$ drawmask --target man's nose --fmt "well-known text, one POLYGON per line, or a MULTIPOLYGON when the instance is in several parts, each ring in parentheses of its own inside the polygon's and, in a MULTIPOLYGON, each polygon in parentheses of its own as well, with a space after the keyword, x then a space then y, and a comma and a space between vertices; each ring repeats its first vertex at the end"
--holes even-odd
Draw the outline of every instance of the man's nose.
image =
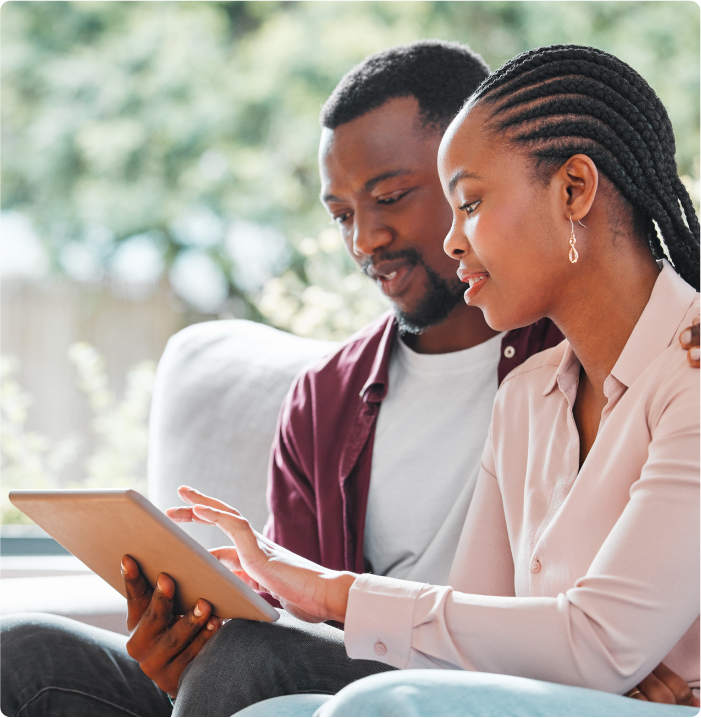
POLYGON ((388 245, 392 242, 394 235, 393 231, 385 225, 379 222, 373 217, 356 213, 353 231, 353 253, 357 256, 369 256, 379 249, 388 245))

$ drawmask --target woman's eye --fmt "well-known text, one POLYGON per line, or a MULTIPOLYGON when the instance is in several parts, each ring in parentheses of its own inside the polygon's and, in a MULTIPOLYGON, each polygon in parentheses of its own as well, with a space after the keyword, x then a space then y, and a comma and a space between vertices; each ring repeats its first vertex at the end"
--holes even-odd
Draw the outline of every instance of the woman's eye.
POLYGON ((342 214, 334 216, 333 218, 333 222, 340 224, 346 223, 345 222, 350 218, 351 214, 350 211, 342 214))
POLYGON ((481 200, 477 200, 475 201, 466 203, 458 208, 460 210, 464 211, 468 214, 472 214, 481 203, 481 200))

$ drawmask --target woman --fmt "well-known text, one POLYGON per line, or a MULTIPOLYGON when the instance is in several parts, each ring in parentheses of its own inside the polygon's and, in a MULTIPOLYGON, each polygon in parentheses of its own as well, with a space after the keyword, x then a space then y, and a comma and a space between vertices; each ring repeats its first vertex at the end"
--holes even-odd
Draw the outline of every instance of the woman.
MULTIPOLYGON (((229 506, 184 488, 180 495, 194 507, 170 511, 173 518, 217 524, 236 544, 218 554, 253 586, 271 592, 291 613, 308 621, 345 621, 345 643, 350 657, 380 660, 400 668, 450 668, 522 677, 624 695, 663 661, 694 687, 699 683, 699 377, 675 348, 678 334, 698 314, 699 222, 675 168, 673 130, 661 101, 637 73, 613 56, 587 47, 555 46, 533 50, 512 60, 485 81, 449 128, 441 146, 438 169, 455 218, 444 249, 461 263, 457 274, 467 284, 466 301, 480 307, 492 329, 507 330, 550 316, 566 337, 564 344, 532 358, 509 376, 498 393, 479 481, 447 588, 381 577, 329 571, 281 549, 258 534, 229 506)), ((475 673, 434 672, 420 677, 430 712, 449 693, 475 687, 475 673)), ((343 691, 321 711, 361 714, 363 684, 400 687, 407 678, 396 672, 363 680, 343 691), (342 703, 348 690, 356 703, 342 703)), ((499 676, 496 687, 515 680, 499 676)))

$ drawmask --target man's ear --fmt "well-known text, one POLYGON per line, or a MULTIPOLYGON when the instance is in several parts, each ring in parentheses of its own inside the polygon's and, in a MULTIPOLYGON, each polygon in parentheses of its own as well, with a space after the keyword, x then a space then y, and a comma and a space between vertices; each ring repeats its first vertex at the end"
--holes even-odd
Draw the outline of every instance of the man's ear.
POLYGON ((559 183, 558 190, 562 207, 563 213, 567 219, 580 220, 588 214, 597 192, 598 186, 598 171, 596 165, 586 154, 575 154, 563 163, 557 172, 555 178, 559 183))

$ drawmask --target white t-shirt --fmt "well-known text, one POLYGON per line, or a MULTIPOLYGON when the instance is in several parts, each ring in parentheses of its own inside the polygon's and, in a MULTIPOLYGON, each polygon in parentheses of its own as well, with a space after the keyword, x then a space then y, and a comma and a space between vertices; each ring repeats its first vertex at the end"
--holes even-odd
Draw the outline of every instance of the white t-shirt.
POLYGON ((364 554, 376 574, 445 586, 474 490, 498 384, 497 372, 501 348, 501 334, 467 350, 444 354, 417 354, 400 339, 395 342, 390 359, 388 393, 381 405, 376 428, 364 539, 364 554))

